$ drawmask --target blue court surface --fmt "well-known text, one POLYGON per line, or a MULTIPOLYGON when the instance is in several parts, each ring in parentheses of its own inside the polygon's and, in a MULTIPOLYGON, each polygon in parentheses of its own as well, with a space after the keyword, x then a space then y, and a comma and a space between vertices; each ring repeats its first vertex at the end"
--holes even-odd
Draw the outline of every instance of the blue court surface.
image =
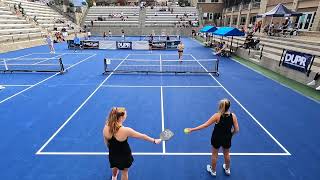
MULTIPOLYGON (((318 131, 320 124, 320 103, 310 99, 228 58, 220 58, 220 76, 183 74, 113 74, 103 75, 103 58, 111 59, 113 66, 120 67, 126 62, 137 60, 177 60, 177 51, 94 50, 85 50, 78 52, 67 50, 66 42, 56 45, 56 54, 48 54, 48 46, 43 46, 21 50, 0 55, 0 59, 13 57, 15 62, 24 63, 31 59, 38 59, 38 64, 47 63, 45 58, 62 58, 67 72, 63 74, 55 73, 0 73, 0 83, 7 88, 0 91, 0 134, 1 138, 0 149, 1 158, 0 169, 0 180, 105 180, 111 177, 107 155, 107 149, 103 141, 102 132, 109 110, 114 106, 126 107, 128 115, 125 125, 156 138, 163 129, 169 128, 176 134, 171 140, 158 145, 135 139, 129 139, 135 160, 129 172, 130 179, 137 180, 196 180, 204 180, 215 179, 206 172, 206 165, 210 163, 210 138, 213 127, 187 135, 182 132, 185 127, 194 127, 206 121, 217 109, 218 101, 223 98, 231 99, 231 109, 238 117, 240 132, 234 137, 231 152, 231 177, 225 176, 222 170, 223 156, 219 156, 216 179, 270 180, 319 179, 320 173, 320 135, 318 131)), ((183 38, 185 49, 184 60, 196 61, 206 59, 216 59, 211 50, 188 38, 183 38)))

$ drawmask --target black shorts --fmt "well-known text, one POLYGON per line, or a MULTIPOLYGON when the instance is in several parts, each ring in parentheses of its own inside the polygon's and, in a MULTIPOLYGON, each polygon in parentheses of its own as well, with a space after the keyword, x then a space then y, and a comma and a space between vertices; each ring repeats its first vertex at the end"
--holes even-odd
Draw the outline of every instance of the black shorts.
POLYGON ((179 53, 183 53, 183 51, 178 50, 179 53))
POLYGON ((132 155, 125 157, 121 156, 123 157, 111 157, 109 154, 109 160, 111 169, 112 168, 116 168, 120 170, 124 170, 126 168, 130 168, 134 160, 133 156, 132 155))
POLYGON ((227 137, 219 138, 212 136, 211 139, 211 144, 215 149, 219 149, 221 146, 225 149, 229 149, 231 147, 231 143, 232 137, 227 137))

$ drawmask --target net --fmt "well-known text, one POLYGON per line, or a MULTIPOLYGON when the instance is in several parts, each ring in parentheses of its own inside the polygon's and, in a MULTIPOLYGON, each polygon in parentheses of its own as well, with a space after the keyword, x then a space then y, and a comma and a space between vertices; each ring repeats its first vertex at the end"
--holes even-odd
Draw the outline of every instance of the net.
POLYGON ((216 59, 211 59, 189 60, 181 60, 183 61, 175 60, 137 60, 133 59, 121 61, 121 60, 104 59, 104 74, 115 73, 176 73, 190 73, 206 74, 211 73, 217 75, 219 75, 218 69, 219 65, 219 61, 216 59))
POLYGON ((65 68, 61 58, 9 58, 5 59, 0 59, 0 72, 51 72, 58 72, 63 73, 65 72, 65 68))

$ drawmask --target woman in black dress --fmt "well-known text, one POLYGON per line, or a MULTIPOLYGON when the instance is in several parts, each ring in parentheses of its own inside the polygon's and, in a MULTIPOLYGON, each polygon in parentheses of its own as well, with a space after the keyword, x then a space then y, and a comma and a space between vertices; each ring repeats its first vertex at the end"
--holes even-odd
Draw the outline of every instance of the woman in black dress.
POLYGON ((114 107, 109 114, 108 118, 104 127, 103 132, 104 140, 107 145, 109 149, 109 158, 110 166, 112 169, 112 180, 116 180, 119 170, 122 170, 122 175, 121 180, 128 180, 128 170, 134 161, 130 147, 128 143, 128 137, 132 137, 141 139, 157 144, 161 143, 161 139, 155 139, 148 136, 140 133, 128 127, 124 127, 123 124, 127 116, 125 108, 121 107, 114 107))
POLYGON ((212 135, 211 139, 212 151, 212 161, 211 165, 207 165, 207 170, 212 176, 216 176, 216 164, 218 156, 219 149, 222 145, 224 157, 224 161, 223 168, 227 176, 231 174, 230 167, 230 151, 232 136, 238 132, 239 132, 239 128, 236 116, 235 114, 229 111, 230 105, 230 100, 224 99, 219 102, 219 107, 218 112, 213 115, 208 121, 201 125, 197 127, 193 128, 186 128, 186 132, 191 132, 203 129, 215 123, 215 126, 212 135))

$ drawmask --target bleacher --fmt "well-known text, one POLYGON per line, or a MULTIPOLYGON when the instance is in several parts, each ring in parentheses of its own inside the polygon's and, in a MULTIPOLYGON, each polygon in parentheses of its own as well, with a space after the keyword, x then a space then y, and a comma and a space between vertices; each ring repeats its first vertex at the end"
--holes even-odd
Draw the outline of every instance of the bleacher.
POLYGON ((186 25, 189 26, 189 21, 193 22, 199 19, 198 14, 196 7, 171 7, 169 8, 174 10, 171 13, 171 10, 169 11, 168 7, 165 7, 159 6, 157 7, 147 7, 146 12, 146 19, 145 26, 157 26, 178 27, 182 27, 186 25))
POLYGON ((33 19, 35 15, 36 16, 37 22, 41 27, 48 30, 49 31, 54 31, 55 29, 59 31, 63 28, 64 28, 68 31, 69 31, 73 32, 72 27, 75 29, 80 29, 75 24, 67 19, 57 12, 55 11, 45 4, 38 2, 31 2, 23 0, 4 0, 4 2, 8 4, 12 7, 16 4, 17 6, 21 1, 21 5, 24 10, 25 10, 26 16, 27 16, 31 19, 33 19))
POLYGON ((90 8, 85 20, 85 25, 90 26, 91 26, 91 21, 94 21, 94 26, 107 26, 118 27, 116 26, 138 27, 139 25, 139 7, 135 6, 95 6, 90 8), (125 20, 122 20, 121 16, 123 16, 125 20))
POLYGON ((13 13, 8 6, 0 6, 0 43, 14 42, 24 40, 38 39, 41 38, 41 32, 40 28, 36 27, 33 25, 27 22, 25 19, 21 18, 13 13))

